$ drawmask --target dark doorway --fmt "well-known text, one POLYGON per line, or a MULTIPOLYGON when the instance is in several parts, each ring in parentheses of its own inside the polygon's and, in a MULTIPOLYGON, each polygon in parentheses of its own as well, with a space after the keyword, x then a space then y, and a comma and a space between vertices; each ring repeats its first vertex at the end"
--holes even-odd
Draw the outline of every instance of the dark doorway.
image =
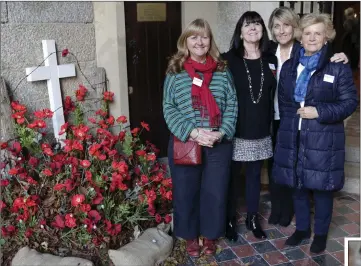
POLYGON ((143 121, 149 124, 151 130, 142 134, 144 140, 148 140, 157 146, 160 151, 160 157, 167 156, 167 148, 169 137, 169 131, 163 117, 162 105, 163 93, 163 85, 168 58, 177 51, 177 40, 181 33, 181 2, 124 2, 125 12, 126 40, 127 62, 129 93, 130 123, 132 127, 138 126, 143 121))
POLYGON ((360 56, 360 51, 359 47, 355 47, 355 41, 358 41, 358 46, 360 42, 360 2, 344 1, 334 1, 334 8, 333 21, 336 32, 336 37, 334 41, 333 47, 335 52, 344 52, 349 57, 352 68, 355 69, 357 68, 358 60, 360 56), (354 19, 352 22, 349 18, 346 22, 345 14, 345 10, 351 7, 354 11, 354 19))

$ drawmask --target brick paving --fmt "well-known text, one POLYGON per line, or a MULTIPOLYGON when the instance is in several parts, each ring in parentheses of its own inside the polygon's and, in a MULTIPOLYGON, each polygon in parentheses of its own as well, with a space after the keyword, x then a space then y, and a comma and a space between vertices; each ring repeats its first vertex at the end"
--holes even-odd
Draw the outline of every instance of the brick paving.
POLYGON ((340 192, 335 193, 333 216, 329 232, 329 236, 326 250, 320 254, 311 254, 309 250, 310 246, 312 240, 306 240, 296 247, 288 247, 284 245, 285 241, 289 235, 293 233, 295 229, 295 225, 294 221, 287 227, 268 225, 267 220, 270 214, 270 207, 269 194, 265 193, 261 196, 260 215, 268 239, 264 240, 255 239, 250 231, 245 228, 244 221, 246 214, 243 207, 239 209, 238 229, 239 237, 236 243, 232 243, 223 238, 218 241, 218 253, 214 256, 203 256, 198 259, 194 259, 188 258, 187 263, 182 265, 219 265, 228 266, 239 265, 266 266, 270 265, 287 266, 325 265, 330 266, 343 265, 344 255, 344 237, 352 237, 359 236, 360 228, 360 208, 359 195, 340 192))

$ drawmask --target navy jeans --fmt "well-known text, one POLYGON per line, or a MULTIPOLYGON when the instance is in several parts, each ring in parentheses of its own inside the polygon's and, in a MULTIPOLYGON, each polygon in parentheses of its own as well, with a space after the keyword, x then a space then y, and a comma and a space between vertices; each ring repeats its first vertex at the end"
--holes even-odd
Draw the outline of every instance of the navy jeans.
MULTIPOLYGON (((332 217, 333 203, 333 192, 327 191, 313 191, 313 195, 315 203, 314 228, 314 233, 318 235, 327 235, 331 221, 332 217)), ((294 196, 294 206, 296 218, 296 230, 307 231, 310 227, 310 210, 309 189, 295 189, 294 196)))
POLYGON ((222 143, 215 144, 213 148, 202 147, 202 165, 192 166, 175 165, 173 159, 173 136, 171 136, 168 149, 168 156, 173 185, 174 230, 176 236, 188 240, 196 238, 201 235, 209 239, 216 239, 225 235, 227 196, 230 174, 230 166, 232 155, 232 142, 224 140, 222 143))

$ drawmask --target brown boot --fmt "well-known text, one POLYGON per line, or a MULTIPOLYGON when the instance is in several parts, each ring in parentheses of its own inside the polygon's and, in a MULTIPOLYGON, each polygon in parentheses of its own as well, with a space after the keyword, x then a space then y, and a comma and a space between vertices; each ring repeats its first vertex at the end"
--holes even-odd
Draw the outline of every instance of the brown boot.
POLYGON ((189 256, 192 257, 196 257, 196 258, 200 256, 200 247, 198 242, 198 238, 190 240, 188 240, 186 242, 186 250, 189 256))
POLYGON ((215 254, 216 250, 216 240, 212 240, 205 238, 204 237, 203 245, 205 249, 204 248, 204 253, 207 255, 211 255, 215 254))

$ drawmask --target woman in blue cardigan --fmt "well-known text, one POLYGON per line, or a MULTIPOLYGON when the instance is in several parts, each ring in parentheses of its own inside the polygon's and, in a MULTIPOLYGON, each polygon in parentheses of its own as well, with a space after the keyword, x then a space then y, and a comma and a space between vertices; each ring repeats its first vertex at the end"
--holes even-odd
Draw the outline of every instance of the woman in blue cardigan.
POLYGON ((311 238, 309 191, 313 191, 313 195, 315 203, 315 219, 314 231, 315 235, 310 250, 314 253, 319 253, 325 250, 328 231, 332 216, 333 202, 333 192, 342 189, 344 182, 345 134, 343 121, 354 112, 358 105, 356 89, 352 77, 352 72, 348 64, 330 62, 330 51, 329 43, 335 38, 335 31, 328 14, 307 14, 300 20, 301 42, 302 48, 290 59, 284 63, 281 72, 278 87, 278 99, 280 114, 280 125, 277 136, 272 177, 275 183, 295 188, 293 196, 296 219, 296 230, 292 236, 287 239, 286 245, 296 246, 304 239, 311 238))

